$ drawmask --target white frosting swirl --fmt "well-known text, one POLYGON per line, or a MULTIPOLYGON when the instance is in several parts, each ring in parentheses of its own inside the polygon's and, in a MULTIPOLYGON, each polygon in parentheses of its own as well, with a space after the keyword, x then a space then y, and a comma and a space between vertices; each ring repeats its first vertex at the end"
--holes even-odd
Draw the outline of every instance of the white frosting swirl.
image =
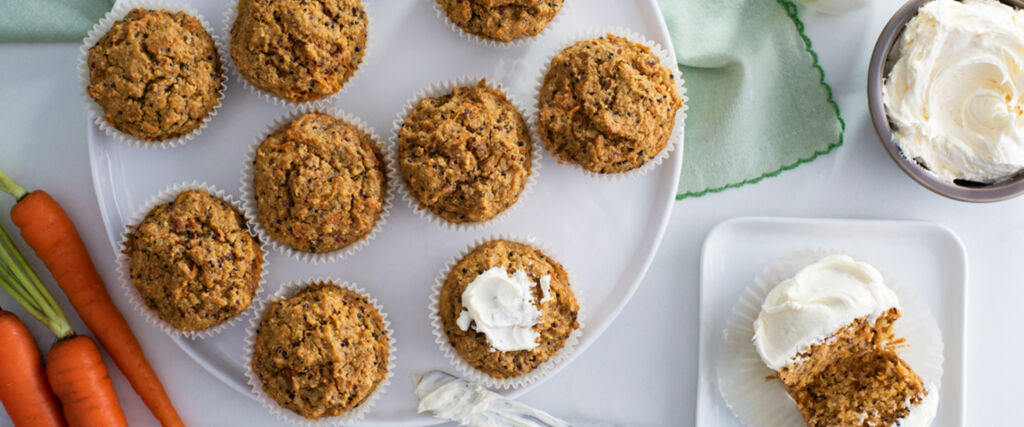
POLYGON ((934 0, 924 5, 908 23, 895 49, 900 55, 889 74, 883 88, 883 98, 887 114, 894 125, 895 140, 905 156, 923 164, 936 176, 948 182, 958 179, 989 183, 1013 176, 1024 168, 1024 33, 1024 13, 994 0, 934 0))
MULTIPOLYGON (((457 327, 467 331, 472 321, 475 331, 485 334, 488 344, 494 349, 502 352, 534 349, 538 344, 539 333, 531 328, 539 322, 542 313, 535 304, 532 289, 535 284, 524 271, 517 271, 510 277, 503 267, 492 267, 477 277, 466 287, 461 296, 461 301, 465 309, 456 320, 457 327)), ((550 276, 545 275, 540 280, 542 291, 542 303, 549 298, 550 276)))
POLYGON ((809 346, 820 342, 858 318, 867 317, 870 321, 894 307, 898 307, 898 299, 891 289, 884 285, 881 273, 871 265, 857 261, 847 255, 831 255, 803 268, 793 277, 782 282, 769 292, 754 323, 754 344, 764 363, 773 370, 778 370, 787 365, 809 346))

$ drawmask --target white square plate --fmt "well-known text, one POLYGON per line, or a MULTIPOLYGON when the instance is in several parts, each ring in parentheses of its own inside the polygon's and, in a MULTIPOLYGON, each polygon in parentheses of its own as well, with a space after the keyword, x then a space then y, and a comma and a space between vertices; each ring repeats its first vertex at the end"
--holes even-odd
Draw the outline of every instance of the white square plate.
POLYGON ((905 221, 749 217, 731 219, 716 226, 706 237, 702 251, 700 293, 700 344, 696 422, 697 426, 738 426, 742 425, 725 404, 718 388, 716 370, 726 319, 741 293, 765 265, 776 259, 801 250, 819 248, 840 250, 863 259, 899 279, 901 284, 915 289, 931 308, 941 330, 944 344, 944 368, 938 413, 933 427, 964 426, 966 298, 967 257, 961 241, 950 229, 933 223, 905 221))

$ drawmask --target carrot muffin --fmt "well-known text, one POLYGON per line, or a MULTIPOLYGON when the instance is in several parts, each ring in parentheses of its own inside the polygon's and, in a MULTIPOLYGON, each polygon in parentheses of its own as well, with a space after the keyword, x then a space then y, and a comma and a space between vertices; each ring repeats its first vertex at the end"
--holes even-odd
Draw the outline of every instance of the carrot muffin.
POLYGON ((451 21, 468 33, 499 42, 506 42, 525 37, 531 37, 539 34, 562 7, 563 0, 437 0, 451 21))
POLYGON ((529 245, 505 240, 493 240, 480 245, 458 262, 448 274, 440 290, 438 314, 449 342, 460 356, 470 365, 494 378, 502 379, 516 377, 530 372, 556 354, 565 344, 570 335, 579 327, 577 316, 580 309, 570 285, 568 275, 560 264, 529 245))
POLYGON ((178 194, 172 202, 156 206, 127 234, 124 253, 128 256, 131 281, 147 306, 175 328, 186 331, 201 331, 218 325, 245 310, 251 303, 260 281, 263 256, 258 240, 251 235, 244 217, 227 202, 201 190, 187 190, 178 194))
POLYGON ((268 306, 257 328, 251 367, 262 383, 262 387, 269 397, 285 408, 308 419, 343 415, 365 402, 387 376, 390 344, 382 316, 366 297, 348 289, 339 287, 330 282, 312 284, 289 298, 277 300, 268 306))
POLYGON ((406 117, 398 133, 398 150, 399 166, 408 189, 420 206, 453 223, 480 222, 489 220, 507 209, 517 201, 531 172, 532 141, 523 117, 501 90, 490 87, 482 79, 476 86, 456 88, 449 94, 438 97, 421 99, 406 117))
POLYGON ((219 92, 224 78, 219 56, 214 41, 197 18, 184 13, 159 10, 133 9, 123 18, 115 23, 89 50, 87 62, 89 69, 89 84, 86 92, 102 107, 105 121, 118 130, 141 140, 158 141, 174 138, 190 133, 199 128, 219 102, 219 92))
POLYGON ((231 29, 230 52, 239 72, 254 86, 293 102, 311 101, 336 93, 353 75, 363 59, 367 42, 368 25, 366 12, 360 0, 240 0, 237 6, 237 16, 231 29))
POLYGON ((323 113, 316 112, 305 114, 280 128, 264 140, 256 150, 253 168, 253 188, 258 212, 257 219, 274 239, 298 251, 312 253, 323 253, 339 250, 366 237, 382 215, 387 187, 386 166, 377 141, 354 125, 323 113))
POLYGON ((561 161, 572 162, 594 173, 620 173, 639 168, 665 149, 674 127, 676 114, 684 106, 673 74, 647 47, 608 33, 605 37, 579 42, 565 49, 553 58, 540 90, 538 101, 539 133, 548 150, 561 161))
POLYGON ((779 284, 768 295, 754 324, 754 345, 766 365, 774 370, 810 426, 854 425, 927 426, 935 416, 939 389, 926 383, 893 351, 902 341, 893 337, 894 322, 900 317, 899 303, 895 294, 883 283, 881 274, 872 266, 843 255, 832 255, 824 258, 800 270, 794 277, 779 284))

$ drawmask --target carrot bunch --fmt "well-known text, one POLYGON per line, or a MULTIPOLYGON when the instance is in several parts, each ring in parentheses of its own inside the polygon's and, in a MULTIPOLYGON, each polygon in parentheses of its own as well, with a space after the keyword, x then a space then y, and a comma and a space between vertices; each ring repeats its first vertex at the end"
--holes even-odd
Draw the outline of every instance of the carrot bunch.
MULTIPOLYGON (((142 349, 123 316, 112 301, 73 223, 58 203, 46 192, 39 190, 29 192, 0 171, 0 190, 12 196, 18 201, 11 210, 12 221, 20 228, 22 237, 47 267, 82 319, 107 351, 138 394, 163 426, 184 426, 159 379, 144 355, 142 349)), ((63 357, 74 359, 63 364, 58 371, 66 375, 91 366, 104 366, 97 349, 94 356, 86 357, 85 352, 93 353, 86 347, 97 348, 90 338, 87 344, 64 345, 65 340, 59 341, 51 351, 47 360, 63 357)), ((55 385, 51 380, 51 384, 63 403, 66 398, 86 399, 90 397, 86 392, 103 381, 92 385, 81 383, 55 385)), ((111 414, 110 422, 87 418, 80 424, 69 412, 65 402, 65 412, 71 425, 119 425, 116 418, 111 414)), ((47 372, 53 375, 58 368, 47 366, 47 372)), ((119 406, 120 421, 124 418, 119 406)), ((67 341, 82 341, 70 337, 67 341)), ((0 354, 0 365, 5 364, 0 354)), ((63 337, 58 331, 54 330, 58 337, 63 337)), ((38 289, 46 290, 39 284, 38 289)), ((32 270, 22 262, 27 270, 32 270)))
POLYGON ((0 400, 17 426, 64 426, 66 420, 73 426, 127 426, 126 420, 98 348, 89 337, 75 335, 65 314, 17 249, 4 229, 0 225, 0 285, 33 316, 47 326, 56 336, 58 340, 47 355, 45 371, 38 351, 30 333, 16 316, 8 312, 0 312, 0 345, 4 349, 0 356, 0 400), (53 395, 58 398, 63 407, 63 417, 61 409, 53 395))

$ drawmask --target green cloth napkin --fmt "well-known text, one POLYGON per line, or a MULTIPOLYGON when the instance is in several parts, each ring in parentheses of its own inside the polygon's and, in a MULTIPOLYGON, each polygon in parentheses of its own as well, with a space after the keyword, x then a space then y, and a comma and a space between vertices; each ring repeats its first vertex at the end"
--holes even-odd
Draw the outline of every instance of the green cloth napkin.
POLYGON ((86 34, 102 17, 113 6, 114 0, 0 0, 0 42, 25 41, 70 41, 83 39, 86 34))
POLYGON ((689 98, 684 149, 684 159, 677 199, 706 194, 757 182, 810 161, 841 145, 845 127, 810 42, 797 15, 797 7, 788 0, 658 0, 670 31, 689 98))

